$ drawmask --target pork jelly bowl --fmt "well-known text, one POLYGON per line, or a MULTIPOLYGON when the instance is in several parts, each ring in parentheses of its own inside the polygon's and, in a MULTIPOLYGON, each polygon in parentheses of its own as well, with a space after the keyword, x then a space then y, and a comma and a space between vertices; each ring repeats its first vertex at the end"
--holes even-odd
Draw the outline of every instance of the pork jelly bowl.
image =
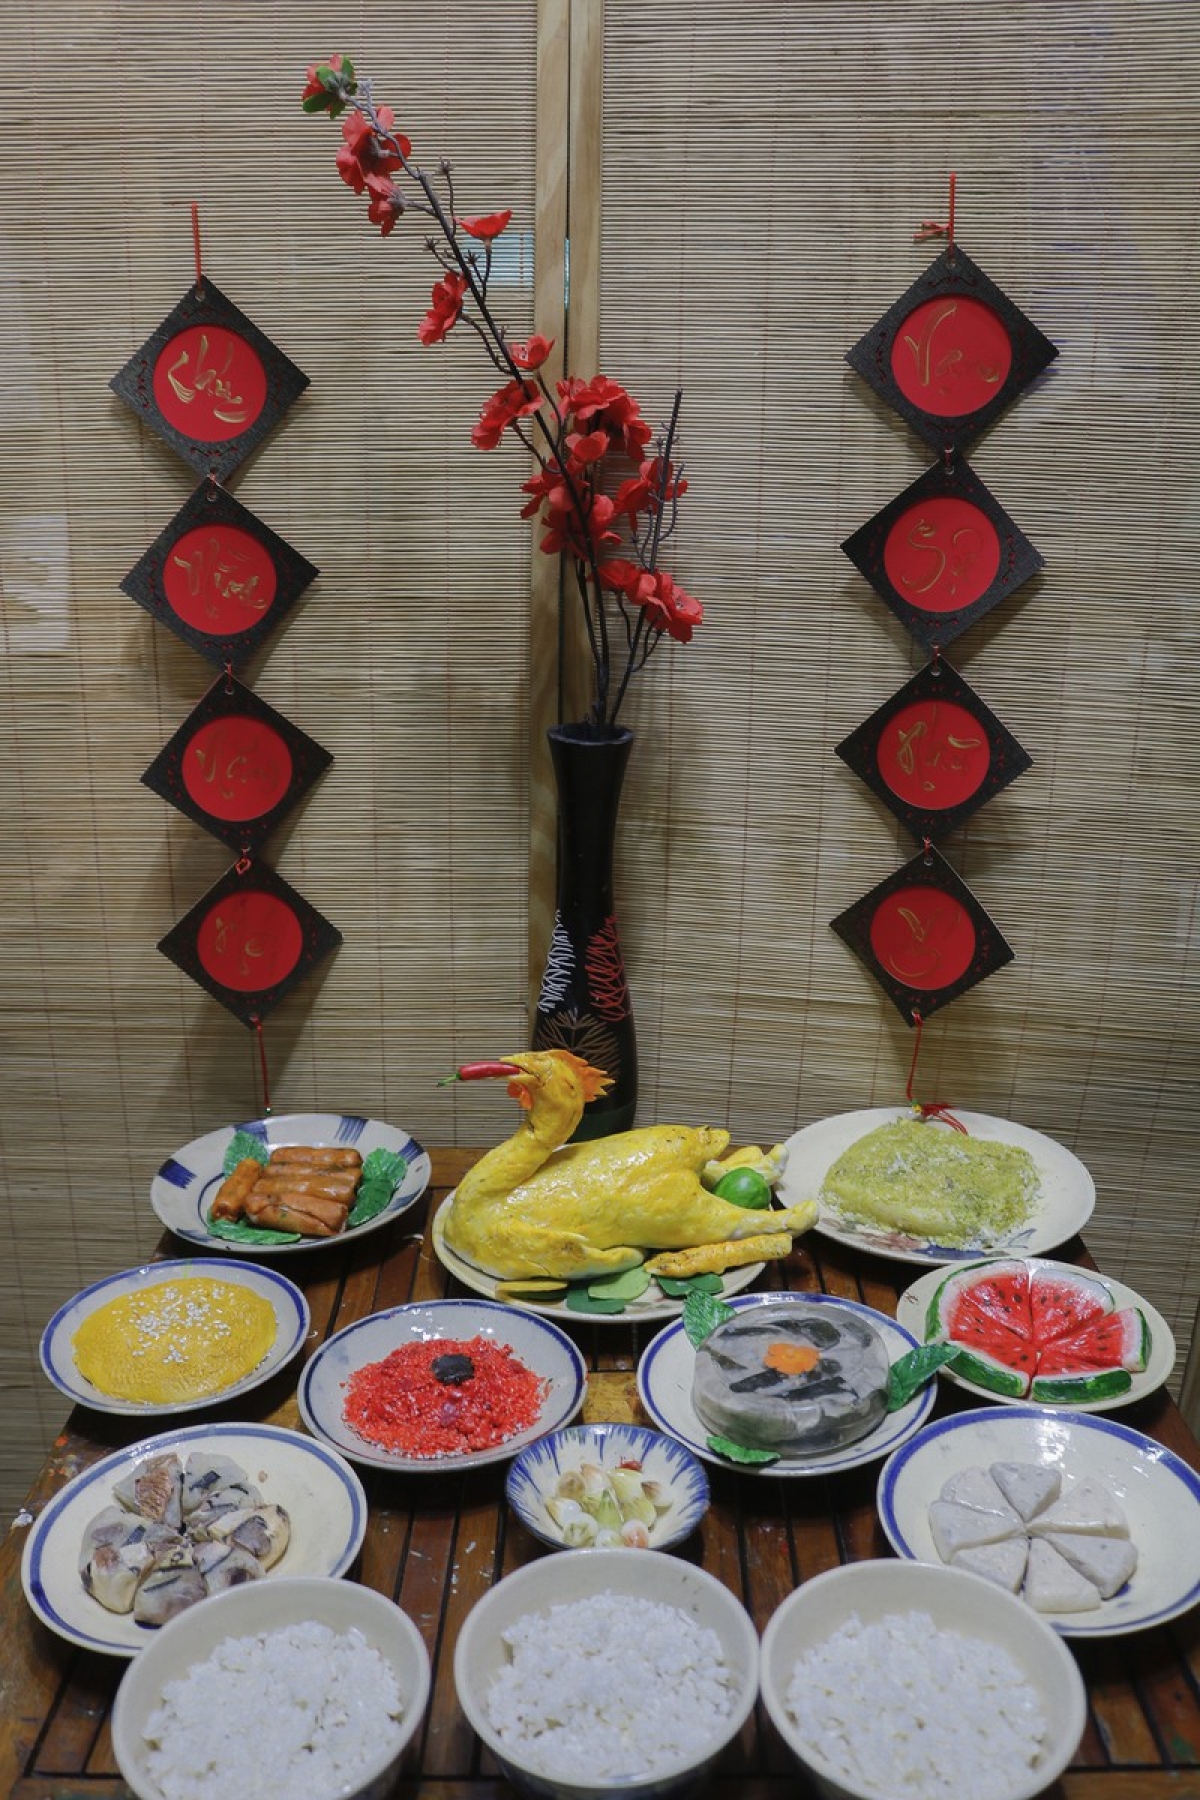
POLYGON ((1068 1645, 1021 1599, 973 1572, 906 1561, 879 1560, 846 1564, 806 1581, 782 1602, 766 1626, 761 1647, 761 1694, 768 1716, 796 1760, 824 1800, 916 1800, 952 1791, 963 1800, 986 1793, 987 1800, 1032 1800, 1057 1779, 1073 1757, 1085 1727, 1087 1706, 1083 1680, 1068 1645), (866 1631, 891 1615, 898 1619, 894 1648, 870 1661, 841 1630, 856 1618, 866 1631), (1026 1722, 1007 1697, 1018 1687, 1028 1687, 1045 1728, 1039 1743, 1030 1745, 1026 1722), (1023 1680, 997 1680, 996 1656, 1016 1665, 1023 1680), (955 1770, 950 1785, 936 1785, 932 1774, 939 1766, 955 1770), (1001 1719, 1002 1705, 1016 1721, 1010 1726, 1001 1719), (970 1641, 966 1650, 943 1634, 970 1641), (912 1615, 932 1621, 932 1633, 912 1615))
POLYGON ((459 1702, 472 1727, 515 1788, 537 1800, 660 1800, 690 1792, 744 1725, 758 1697, 759 1645, 754 1623, 736 1596, 712 1575, 678 1556, 651 1549, 604 1548, 543 1557, 505 1577, 476 1604, 459 1632, 453 1668, 459 1702), (527 1641, 511 1649, 504 1636, 523 1621, 527 1641), (543 1709, 552 1729, 540 1729, 543 1709))
POLYGON ((432 1684, 429 1657, 417 1627, 391 1600, 350 1580, 316 1577, 270 1578, 240 1585, 195 1604, 162 1627, 131 1663, 118 1689, 112 1715, 113 1748, 121 1775, 138 1800, 165 1800, 156 1767, 158 1756, 143 1732, 162 1705, 167 1684, 178 1684, 230 1639, 261 1639, 264 1655, 287 1660, 287 1671, 272 1678, 251 1664, 240 1677, 245 1693, 231 1697, 226 1685, 232 1678, 207 1669, 208 1692, 199 1692, 195 1675, 172 1705, 173 1718, 161 1730, 162 1752, 170 1755, 192 1793, 240 1791, 248 1796, 279 1792, 286 1749, 281 1717, 315 1712, 336 1685, 352 1709, 349 1725, 328 1727, 327 1787, 317 1787, 309 1772, 303 1792, 335 1800, 381 1800, 394 1790, 407 1749, 425 1714, 432 1684), (295 1642, 312 1623, 335 1635, 299 1649, 295 1642), (360 1638, 383 1659, 386 1670, 363 1648, 360 1638))

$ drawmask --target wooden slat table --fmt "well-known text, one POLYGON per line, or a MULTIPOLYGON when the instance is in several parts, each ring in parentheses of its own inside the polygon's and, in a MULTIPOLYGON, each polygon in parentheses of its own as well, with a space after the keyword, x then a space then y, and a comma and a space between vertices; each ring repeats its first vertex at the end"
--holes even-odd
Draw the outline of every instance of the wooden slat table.
MULTIPOLYGON (((476 1600, 499 1576, 546 1552, 505 1509, 503 1463, 466 1475, 407 1478, 364 1469, 371 1521, 356 1578, 393 1597, 419 1625, 435 1668, 431 1704, 397 1792, 406 1800, 504 1800, 512 1791, 480 1748, 456 1703, 451 1662, 458 1630, 476 1600)), ((104 1800, 127 1793, 113 1759, 108 1715, 125 1662, 74 1649, 43 1628, 24 1603, 19 1564, 28 1522, 60 1487, 83 1468, 141 1435, 131 1420, 75 1409, 0 1552, 0 1795, 17 1800, 104 1800)), ((1068 1800, 1200 1800, 1200 1617, 1196 1613, 1170 1626, 1107 1641, 1074 1645, 1091 1698, 1088 1727, 1071 1769, 1049 1793, 1068 1800)), ((714 1467, 711 1511, 680 1553, 702 1564, 741 1597, 760 1629, 797 1583, 843 1561, 891 1554, 875 1515, 875 1469, 805 1482, 764 1481, 714 1467)), ((304 1287, 313 1314, 309 1356, 330 1333, 376 1310, 458 1291, 434 1257, 421 1228, 478 1152, 435 1151, 429 1200, 385 1231, 287 1262, 286 1272, 304 1287)), ((893 1317, 898 1295, 915 1278, 913 1268, 865 1257, 808 1235, 785 1264, 768 1265, 770 1284, 857 1298, 893 1317)), ((635 1381, 636 1360, 656 1327, 581 1323, 574 1331, 591 1369, 585 1418, 641 1419, 635 1381)), ((807 1791, 761 1710, 725 1756, 710 1790, 720 1800, 799 1800, 807 1791)), ((1123 1410, 1120 1417, 1200 1469, 1200 1448, 1165 1392, 1123 1410)), ((204 1416, 247 1418, 297 1428, 295 1365, 233 1407, 204 1416)), ((938 1411, 974 1401, 942 1384, 938 1411)), ((1062 1259, 1090 1263, 1077 1239, 1058 1252, 1062 1259)), ((1200 1559, 1200 1542, 1179 1545, 1179 1556, 1200 1559)))

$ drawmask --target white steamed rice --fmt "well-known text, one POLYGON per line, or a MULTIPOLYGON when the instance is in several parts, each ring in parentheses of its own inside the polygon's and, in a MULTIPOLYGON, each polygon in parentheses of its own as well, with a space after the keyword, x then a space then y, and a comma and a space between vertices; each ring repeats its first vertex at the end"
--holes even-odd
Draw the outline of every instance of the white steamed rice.
POLYGON ((689 1758, 702 1759, 723 1738, 722 1725, 734 1708, 737 1693, 717 1635, 685 1611, 663 1603, 608 1592, 551 1607, 548 1613, 524 1616, 502 1634, 512 1659, 496 1674, 485 1697, 489 1723, 516 1758, 540 1774, 581 1782, 650 1776, 689 1758))
POLYGON ((165 1684, 162 1704, 151 1716, 142 1732, 149 1745, 146 1770, 168 1800, 225 1800, 239 1792, 258 1800, 323 1800, 343 1790, 400 1744, 403 1701, 393 1671, 381 1653, 354 1627, 340 1634, 314 1620, 251 1636, 226 1639, 182 1677, 165 1684))
POLYGON ((936 1627, 928 1614, 910 1611, 864 1625, 855 1613, 825 1643, 806 1652, 794 1666, 785 1705, 805 1741, 843 1777, 899 1800, 1000 1800, 1036 1765, 1048 1732, 1037 1694, 1011 1656, 999 1646, 936 1627))

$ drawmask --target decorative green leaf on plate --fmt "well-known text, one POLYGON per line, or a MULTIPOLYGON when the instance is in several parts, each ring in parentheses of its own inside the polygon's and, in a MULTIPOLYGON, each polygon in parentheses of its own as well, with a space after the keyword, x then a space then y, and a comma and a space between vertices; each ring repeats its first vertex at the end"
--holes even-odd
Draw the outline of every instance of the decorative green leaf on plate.
POLYGON ((889 1370, 887 1411, 894 1412, 906 1405, 926 1382, 932 1378, 940 1367, 952 1360, 958 1352, 958 1346, 946 1343, 931 1343, 919 1347, 907 1353, 891 1365, 889 1370))
POLYGON ((230 1174, 240 1162, 251 1158, 266 1166, 269 1158, 269 1149, 261 1138, 249 1132, 236 1131, 226 1149, 222 1166, 224 1175, 230 1174))
POLYGON ((640 1297, 650 1285, 651 1277, 643 1264, 614 1275, 589 1279, 585 1285, 590 1296, 595 1299, 621 1300, 626 1303, 640 1297))
POLYGON ((408 1166, 404 1157, 399 1153, 380 1147, 370 1152, 363 1162, 362 1174, 353 1205, 347 1219, 346 1229, 350 1230, 370 1220, 385 1210, 405 1176, 408 1166))
POLYGON ((716 1327, 736 1316, 735 1309, 708 1293, 693 1291, 686 1296, 682 1315, 685 1333, 694 1347, 698 1348, 716 1327))
POLYGON ((739 1445, 721 1435, 709 1435, 706 1440, 708 1447, 718 1455, 732 1462, 752 1466, 761 1466, 771 1464, 781 1460, 777 1452, 749 1448, 739 1445))
POLYGON ((586 1287, 574 1285, 568 1288, 565 1299, 565 1304, 568 1309, 582 1314, 611 1315, 622 1313, 625 1309, 626 1301, 619 1299, 594 1298, 586 1287))
POLYGON ((264 1227, 255 1227, 236 1220, 213 1219, 208 1217, 207 1226, 210 1235, 230 1241, 247 1244, 274 1245, 295 1243, 301 1241, 300 1234, 280 1231, 264 1227))
POLYGON ((670 1298, 685 1298, 691 1291, 713 1295, 722 1293, 724 1289, 723 1277, 715 1273, 705 1273, 687 1277, 673 1277, 661 1275, 655 1278, 662 1292, 670 1298))

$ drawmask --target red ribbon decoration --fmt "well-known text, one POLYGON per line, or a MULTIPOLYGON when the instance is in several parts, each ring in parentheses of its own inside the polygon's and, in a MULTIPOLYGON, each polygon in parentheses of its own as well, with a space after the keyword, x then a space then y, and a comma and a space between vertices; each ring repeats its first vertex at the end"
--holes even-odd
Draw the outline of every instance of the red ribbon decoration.
POLYGON ((268 1072, 262 1021, 255 1015, 251 1021, 256 1035, 259 1053, 262 1080, 263 1098, 263 1117, 270 1117, 272 1111, 270 1096, 268 1072))
POLYGON ((922 220, 913 237, 915 243, 923 242, 935 237, 945 236, 948 240, 948 249, 952 251, 954 247, 955 202, 956 175, 953 171, 949 176, 948 218, 945 223, 929 219, 922 220))
POLYGON ((915 1100, 913 1094, 915 1074, 922 1036, 923 1022, 920 1012, 913 1008, 912 1015, 916 1034, 906 1089, 906 1097, 912 1109, 924 1119, 941 1119, 954 1129, 965 1135, 969 1135, 968 1128, 950 1110, 947 1104, 939 1101, 922 1103, 915 1100))

